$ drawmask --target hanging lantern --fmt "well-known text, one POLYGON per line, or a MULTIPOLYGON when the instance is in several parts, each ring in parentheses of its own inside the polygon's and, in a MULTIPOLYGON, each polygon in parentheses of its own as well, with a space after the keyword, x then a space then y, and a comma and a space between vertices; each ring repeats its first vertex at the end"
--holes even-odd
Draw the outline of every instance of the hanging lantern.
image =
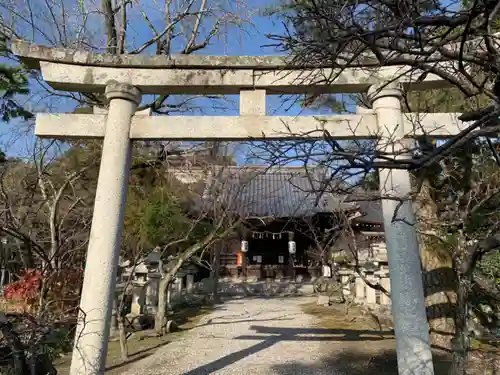
POLYGON ((295 241, 289 241, 288 244, 289 253, 292 254, 292 255, 296 253, 296 245, 295 241))
POLYGON ((332 276, 332 271, 330 265, 324 264, 322 268, 323 273, 323 277, 331 278, 332 276))
POLYGON ((241 243, 241 251, 245 253, 248 252, 249 244, 248 246, 248 241, 244 240, 242 240, 241 243))

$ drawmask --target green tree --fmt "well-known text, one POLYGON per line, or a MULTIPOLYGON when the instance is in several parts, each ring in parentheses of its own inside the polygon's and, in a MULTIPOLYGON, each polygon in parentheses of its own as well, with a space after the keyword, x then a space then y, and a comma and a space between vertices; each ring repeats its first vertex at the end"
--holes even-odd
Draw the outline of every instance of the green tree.
MULTIPOLYGON (((1 120, 7 122, 12 119, 20 117, 25 120, 33 117, 32 113, 26 110, 15 100, 17 95, 26 95, 29 93, 27 76, 21 67, 13 67, 4 63, 0 63, 0 116, 1 120)), ((9 56, 9 51, 7 45, 7 40, 5 36, 0 33, 0 59, 9 56)))
MULTIPOLYGON (((182 183, 175 177, 175 171, 167 169, 166 164, 145 162, 143 158, 136 156, 130 179, 124 225, 124 233, 122 245, 122 256, 136 264, 155 248, 159 248, 167 269, 160 283, 158 310, 154 328, 160 333, 164 333, 167 325, 167 292, 180 269, 190 260, 199 262, 213 245, 233 233, 239 222, 221 207, 216 204, 207 206, 202 199, 205 183, 196 183, 188 184, 182 183)), ((191 171, 182 169, 183 174, 191 171)))

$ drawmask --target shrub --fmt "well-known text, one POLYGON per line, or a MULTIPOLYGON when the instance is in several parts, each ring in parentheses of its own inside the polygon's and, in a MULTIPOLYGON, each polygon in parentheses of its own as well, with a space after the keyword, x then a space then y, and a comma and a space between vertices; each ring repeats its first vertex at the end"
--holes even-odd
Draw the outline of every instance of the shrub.
POLYGON ((39 296, 41 285, 42 287, 42 273, 38 270, 26 269, 23 272, 18 280, 4 287, 4 298, 9 301, 21 302, 28 311, 36 302, 39 296))
POLYGON ((49 312, 52 316, 56 315, 60 317, 74 313, 78 304, 79 294, 83 279, 83 270, 80 268, 67 268, 51 273, 43 273, 39 270, 28 269, 23 271, 18 280, 4 287, 4 297, 6 301, 13 303, 20 304, 24 309, 24 311, 31 311, 39 305, 42 286, 44 286, 44 311, 49 312))

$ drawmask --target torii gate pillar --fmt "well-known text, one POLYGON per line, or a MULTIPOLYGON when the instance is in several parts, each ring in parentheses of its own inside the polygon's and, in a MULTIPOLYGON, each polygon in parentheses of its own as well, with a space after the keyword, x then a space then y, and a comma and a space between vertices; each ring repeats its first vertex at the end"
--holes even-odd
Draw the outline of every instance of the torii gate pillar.
MULTIPOLYGON (((385 236, 388 255, 391 288, 392 310, 396 340, 398 367, 400 375, 433 375, 434 373, 425 306, 421 266, 415 221, 412 205, 410 178, 409 171, 400 169, 380 169, 379 174, 385 236)), ((395 158, 406 157, 398 154, 409 147, 403 143, 410 141, 404 138, 405 133, 403 114, 401 108, 402 91, 398 83, 392 83, 387 85, 378 87, 372 86, 368 93, 374 111, 377 117, 378 129, 382 134, 383 150, 395 158)))
POLYGON ((109 105, 93 214, 92 225, 88 247, 79 315, 71 364, 70 375, 102 375, 104 371, 108 342, 112 303, 116 280, 116 269, 118 264, 131 157, 130 127, 132 118, 141 100, 141 93, 137 88, 128 84, 109 82, 105 92, 109 105))

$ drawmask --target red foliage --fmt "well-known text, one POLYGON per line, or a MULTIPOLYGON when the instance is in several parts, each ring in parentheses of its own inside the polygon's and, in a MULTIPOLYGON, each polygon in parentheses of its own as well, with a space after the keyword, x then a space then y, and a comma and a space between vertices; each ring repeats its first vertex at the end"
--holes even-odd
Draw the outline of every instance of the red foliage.
POLYGON ((48 274, 44 274, 39 270, 25 270, 18 280, 4 287, 4 298, 13 302, 20 302, 28 308, 33 307, 38 301, 40 295, 42 284, 47 292, 45 298, 57 302, 50 305, 53 313, 60 313, 65 314, 75 309, 78 305, 80 287, 83 279, 83 270, 80 268, 65 268, 54 273, 48 274))
POLYGON ((42 275, 41 271, 29 269, 24 271, 21 275, 20 279, 4 287, 4 296, 7 300, 20 301, 24 301, 29 302, 36 298, 39 294, 42 283, 42 275))

